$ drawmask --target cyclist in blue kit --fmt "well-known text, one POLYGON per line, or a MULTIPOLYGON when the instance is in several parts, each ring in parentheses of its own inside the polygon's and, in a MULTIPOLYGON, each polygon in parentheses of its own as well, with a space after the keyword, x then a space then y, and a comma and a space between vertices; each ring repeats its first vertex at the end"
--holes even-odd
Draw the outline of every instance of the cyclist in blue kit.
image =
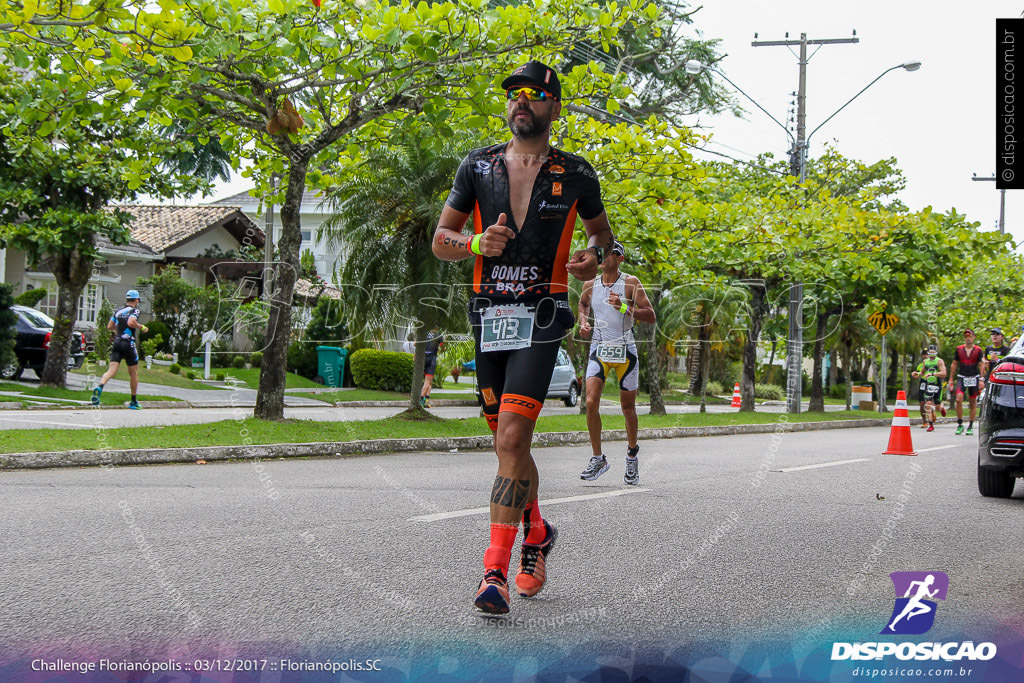
POLYGON ((99 404, 104 386, 117 372, 122 361, 128 366, 131 392, 130 408, 136 410, 140 408, 137 401, 138 375, 138 363, 139 359, 137 335, 139 331, 148 333, 148 327, 138 321, 141 314, 138 307, 141 301, 139 292, 133 289, 126 292, 126 305, 114 312, 107 324, 107 329, 115 332, 112 346, 110 364, 108 369, 101 378, 98 386, 94 388, 91 401, 94 406, 99 404))
POLYGON ((537 499, 539 476, 530 448, 535 422, 543 404, 561 340, 574 328, 575 320, 568 303, 568 274, 584 282, 593 278, 614 238, 602 203, 596 171, 584 159, 549 146, 550 125, 561 113, 561 86, 556 72, 541 62, 531 60, 503 81, 511 141, 471 151, 461 164, 436 228, 433 250, 436 257, 447 260, 475 259, 469 314, 474 330, 476 371, 485 416, 493 434, 499 464, 490 499, 490 544, 484 555, 484 575, 473 602, 478 610, 497 615, 509 612, 508 567, 521 520, 524 530, 520 565, 515 581, 518 594, 527 598, 537 594, 545 583, 547 558, 557 538, 556 528, 541 517, 537 499), (577 214, 586 229, 588 248, 570 253, 577 214), (473 234, 463 234, 462 229, 472 215, 473 234))

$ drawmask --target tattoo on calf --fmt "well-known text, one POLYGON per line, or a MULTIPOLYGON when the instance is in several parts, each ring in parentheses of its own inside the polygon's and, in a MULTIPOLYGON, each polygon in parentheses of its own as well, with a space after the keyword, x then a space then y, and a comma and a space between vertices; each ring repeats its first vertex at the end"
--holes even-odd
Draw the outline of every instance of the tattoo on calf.
POLYGON ((499 475, 495 479, 492 491, 491 502, 501 506, 513 508, 522 508, 526 505, 530 486, 530 480, 516 480, 509 478, 503 477, 499 475))

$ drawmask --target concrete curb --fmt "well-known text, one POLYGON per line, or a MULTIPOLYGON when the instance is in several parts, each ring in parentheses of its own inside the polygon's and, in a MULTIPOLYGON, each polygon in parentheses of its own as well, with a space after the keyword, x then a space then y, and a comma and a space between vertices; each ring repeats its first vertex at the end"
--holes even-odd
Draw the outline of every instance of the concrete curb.
MULTIPOLYGON (((450 452, 461 450, 491 450, 492 436, 483 436, 411 439, 387 439, 367 441, 197 447, 174 449, 92 450, 28 453, 0 454, 0 469, 30 469, 195 462, 199 460, 216 461, 251 459, 255 460, 297 457, 344 456, 423 451, 450 452)), ((656 439, 804 431, 889 426, 892 419, 858 419, 820 422, 794 423, 779 421, 768 424, 640 429, 640 439, 656 439)), ((532 443, 538 447, 590 443, 586 431, 536 434, 532 443)), ((609 441, 626 440, 625 430, 602 431, 602 439, 609 441)))

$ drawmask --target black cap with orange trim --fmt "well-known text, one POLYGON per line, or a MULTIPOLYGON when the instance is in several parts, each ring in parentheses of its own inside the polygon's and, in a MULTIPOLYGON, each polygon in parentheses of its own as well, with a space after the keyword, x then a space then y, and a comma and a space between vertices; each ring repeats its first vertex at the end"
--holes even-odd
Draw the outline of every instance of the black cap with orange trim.
POLYGON ((532 60, 516 69, 512 74, 502 81, 501 87, 506 90, 514 86, 525 85, 533 86, 544 90, 551 94, 556 100, 561 100, 561 86, 556 72, 541 62, 532 60))

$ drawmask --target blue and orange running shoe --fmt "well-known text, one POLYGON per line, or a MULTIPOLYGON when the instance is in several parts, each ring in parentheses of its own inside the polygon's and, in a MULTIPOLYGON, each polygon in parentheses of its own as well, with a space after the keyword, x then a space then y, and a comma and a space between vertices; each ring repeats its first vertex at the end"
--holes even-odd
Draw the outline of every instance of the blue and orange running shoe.
POLYGON ((491 569, 486 571, 474 601, 475 606, 478 611, 490 614, 505 614, 509 612, 509 594, 507 581, 503 573, 497 569, 491 569))
POLYGON ((546 577, 546 558, 553 549, 557 536, 557 529, 546 521, 544 521, 546 532, 545 540, 540 544, 530 544, 523 542, 521 550, 521 562, 515 579, 518 595, 525 597, 533 597, 543 588, 546 577))

